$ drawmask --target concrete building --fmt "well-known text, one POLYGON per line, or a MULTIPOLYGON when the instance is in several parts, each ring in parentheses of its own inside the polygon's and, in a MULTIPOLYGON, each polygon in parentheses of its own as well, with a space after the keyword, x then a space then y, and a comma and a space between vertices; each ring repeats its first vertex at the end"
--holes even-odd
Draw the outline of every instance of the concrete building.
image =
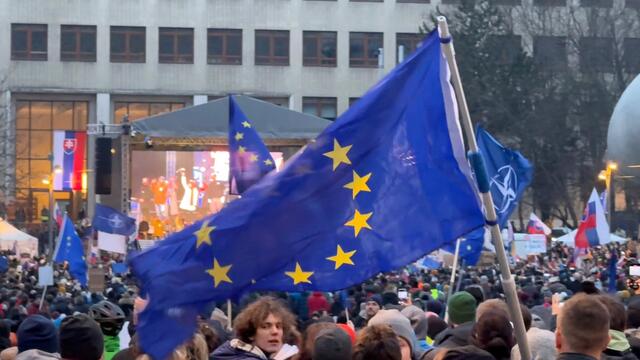
MULTIPOLYGON (((39 210, 48 206, 47 187, 41 180, 52 171, 48 157, 52 149, 53 130, 83 130, 91 123, 118 123, 126 113, 131 120, 196 104, 231 93, 242 93, 297 110, 332 119, 342 112, 419 43, 419 27, 438 6, 446 7, 459 2, 454 0, 68 0, 63 2, 47 0, 0 0, 0 67, 2 117, 0 162, 3 194, 17 199, 26 209, 27 220, 37 220, 39 210)), ((521 6, 524 2, 539 6, 567 6, 567 1, 531 0, 498 0, 501 6, 521 6)), ((57 192, 54 197, 62 203, 71 201, 80 204, 87 195, 57 192)), ((626 0, 627 6, 639 6, 635 0, 626 0)), ((92 158, 94 150, 90 147, 85 158, 92 158)))

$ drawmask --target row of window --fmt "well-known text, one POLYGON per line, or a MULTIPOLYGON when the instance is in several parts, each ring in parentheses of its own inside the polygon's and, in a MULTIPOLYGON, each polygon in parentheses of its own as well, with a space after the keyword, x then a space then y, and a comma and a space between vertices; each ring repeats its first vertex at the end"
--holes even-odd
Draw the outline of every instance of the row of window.
MULTIPOLYGON (((613 7, 613 0, 580 0, 580 4, 585 7, 613 7)), ((567 0, 533 0, 533 4, 537 6, 567 6, 567 0)), ((494 4, 501 5, 514 6, 521 5, 523 0, 494 0, 494 4)), ((398 3, 417 3, 428 4, 432 2, 431 0, 394 0, 398 3)), ((640 1, 636 0, 626 0, 627 7, 631 7, 640 8, 640 1)), ((440 4, 450 4, 455 5, 461 3, 461 0, 440 0, 440 4)), ((382 3, 386 0, 348 0, 351 2, 377 2, 382 3)), ((316 1, 336 1, 338 0, 314 0, 316 1)), ((306 0, 309 1, 315 1, 313 0, 306 0)))
MULTIPOLYGON (((110 62, 142 63, 146 62, 146 27, 133 27, 111 26, 110 33, 110 62)), ((12 24, 11 53, 12 60, 47 60, 47 24, 12 24)), ((96 62, 96 26, 88 25, 61 25, 61 33, 60 60, 96 62)), ((207 62, 211 64, 242 65, 242 29, 207 29, 207 62)), ((194 62, 194 28, 166 28, 160 27, 159 32, 159 62, 189 64, 194 62)), ((289 65, 290 47, 290 32, 286 30, 255 30, 255 65, 289 65)), ((337 63, 337 31, 303 31, 303 65, 308 66, 324 66, 335 67, 337 63)), ((383 45, 383 32, 350 32, 350 67, 378 67, 378 54, 383 45)), ((396 39, 398 47, 403 46, 406 55, 415 50, 422 37, 420 34, 398 33, 396 39)))

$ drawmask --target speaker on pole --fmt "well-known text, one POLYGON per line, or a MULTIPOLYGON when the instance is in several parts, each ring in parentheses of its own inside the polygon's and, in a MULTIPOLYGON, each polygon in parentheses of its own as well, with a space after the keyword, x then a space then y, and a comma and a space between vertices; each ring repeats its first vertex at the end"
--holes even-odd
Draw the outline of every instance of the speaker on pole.
POLYGON ((111 177, 112 169, 112 138, 96 138, 95 157, 95 194, 106 195, 111 194, 112 176, 111 177))

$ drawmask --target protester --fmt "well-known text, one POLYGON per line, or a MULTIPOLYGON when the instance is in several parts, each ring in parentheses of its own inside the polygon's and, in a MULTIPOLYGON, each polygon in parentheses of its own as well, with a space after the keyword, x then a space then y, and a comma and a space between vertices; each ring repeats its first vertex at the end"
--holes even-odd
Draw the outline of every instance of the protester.
POLYGON ((390 326, 382 324, 376 325, 373 324, 363 329, 359 334, 353 353, 352 360, 368 360, 372 359, 381 360, 402 360, 402 355, 398 338, 390 326))
POLYGON ((558 353, 557 360, 591 360, 600 359, 601 354, 607 347, 610 340, 609 333, 609 329, 610 315, 607 309, 597 297, 579 294, 566 301, 559 314, 556 335, 556 346, 558 353))
POLYGON ((62 359, 71 360, 101 360, 104 352, 104 341, 102 331, 100 327, 95 321, 85 314, 79 314, 67 317, 62 321, 59 332, 60 346, 60 354, 62 359))
POLYGON ((410 321, 397 310, 395 309, 390 309, 388 310, 380 310, 374 317, 370 319, 368 326, 378 325, 380 324, 389 326, 398 337, 401 351, 401 360, 410 360, 419 357, 422 353, 417 344, 417 340, 410 321))
POLYGON ((447 312, 449 316, 449 322, 451 327, 439 334, 434 341, 434 346, 438 347, 449 348, 468 345, 475 317, 477 304, 475 298, 470 294, 464 291, 462 291, 452 295, 447 304, 447 312))
POLYGON ((364 304, 364 309, 353 321, 356 328, 360 329, 366 326, 368 321, 377 314, 377 313, 382 307, 382 299, 380 295, 376 294, 369 298, 364 304))
POLYGON ((515 343, 513 336, 513 330, 509 320, 505 313, 501 311, 490 311, 482 314, 474 325, 471 337, 472 344, 492 354, 496 360, 510 360, 511 349, 515 343))
POLYGON ((115 354, 120 351, 120 342, 118 336, 125 322, 125 317, 123 312, 117 305, 105 300, 91 306, 89 310, 89 313, 92 319, 98 323, 104 336, 104 360, 111 360, 115 354))
POLYGON ((58 334, 52 321, 41 315, 33 315, 26 318, 20 325, 17 332, 17 336, 18 342, 17 346, 18 352, 15 360, 50 359, 60 359, 59 351, 58 334))
POLYGON ((638 358, 634 355, 630 345, 624 333, 626 326, 627 316, 624 304, 623 303, 606 295, 601 295, 597 298, 607 309, 609 313, 609 335, 611 339, 602 354, 601 359, 604 360, 615 360, 619 359, 630 360, 638 360, 638 358))
MULTIPOLYGON (((555 339, 555 335, 553 332, 539 328, 532 327, 532 315, 528 308, 522 305, 521 310, 526 331, 527 331, 527 339, 530 351, 531 351, 531 360, 538 360, 553 359, 558 355, 554 345, 555 339)), ((517 344, 511 349, 511 360, 521 360, 521 355, 517 344)))

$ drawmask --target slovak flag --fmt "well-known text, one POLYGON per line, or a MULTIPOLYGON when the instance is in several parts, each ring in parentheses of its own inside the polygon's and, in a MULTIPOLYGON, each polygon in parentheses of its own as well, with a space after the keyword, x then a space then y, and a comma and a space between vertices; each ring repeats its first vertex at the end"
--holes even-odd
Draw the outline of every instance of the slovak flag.
POLYGON ((82 131, 69 131, 59 130, 54 132, 54 166, 59 166, 62 170, 62 174, 55 174, 54 185, 54 190, 61 191, 78 190, 82 190, 83 184, 82 180, 85 169, 85 164, 86 132, 82 131))
POLYGON ((551 233, 551 229, 545 224, 533 213, 531 213, 530 218, 528 222, 527 229, 527 233, 530 234, 539 234, 550 235, 551 233))
POLYGON ((595 188, 592 192, 585 209, 584 214, 579 225, 575 238, 575 245, 576 249, 584 249, 605 244, 610 242, 610 238, 609 225, 606 220, 601 201, 595 188))

